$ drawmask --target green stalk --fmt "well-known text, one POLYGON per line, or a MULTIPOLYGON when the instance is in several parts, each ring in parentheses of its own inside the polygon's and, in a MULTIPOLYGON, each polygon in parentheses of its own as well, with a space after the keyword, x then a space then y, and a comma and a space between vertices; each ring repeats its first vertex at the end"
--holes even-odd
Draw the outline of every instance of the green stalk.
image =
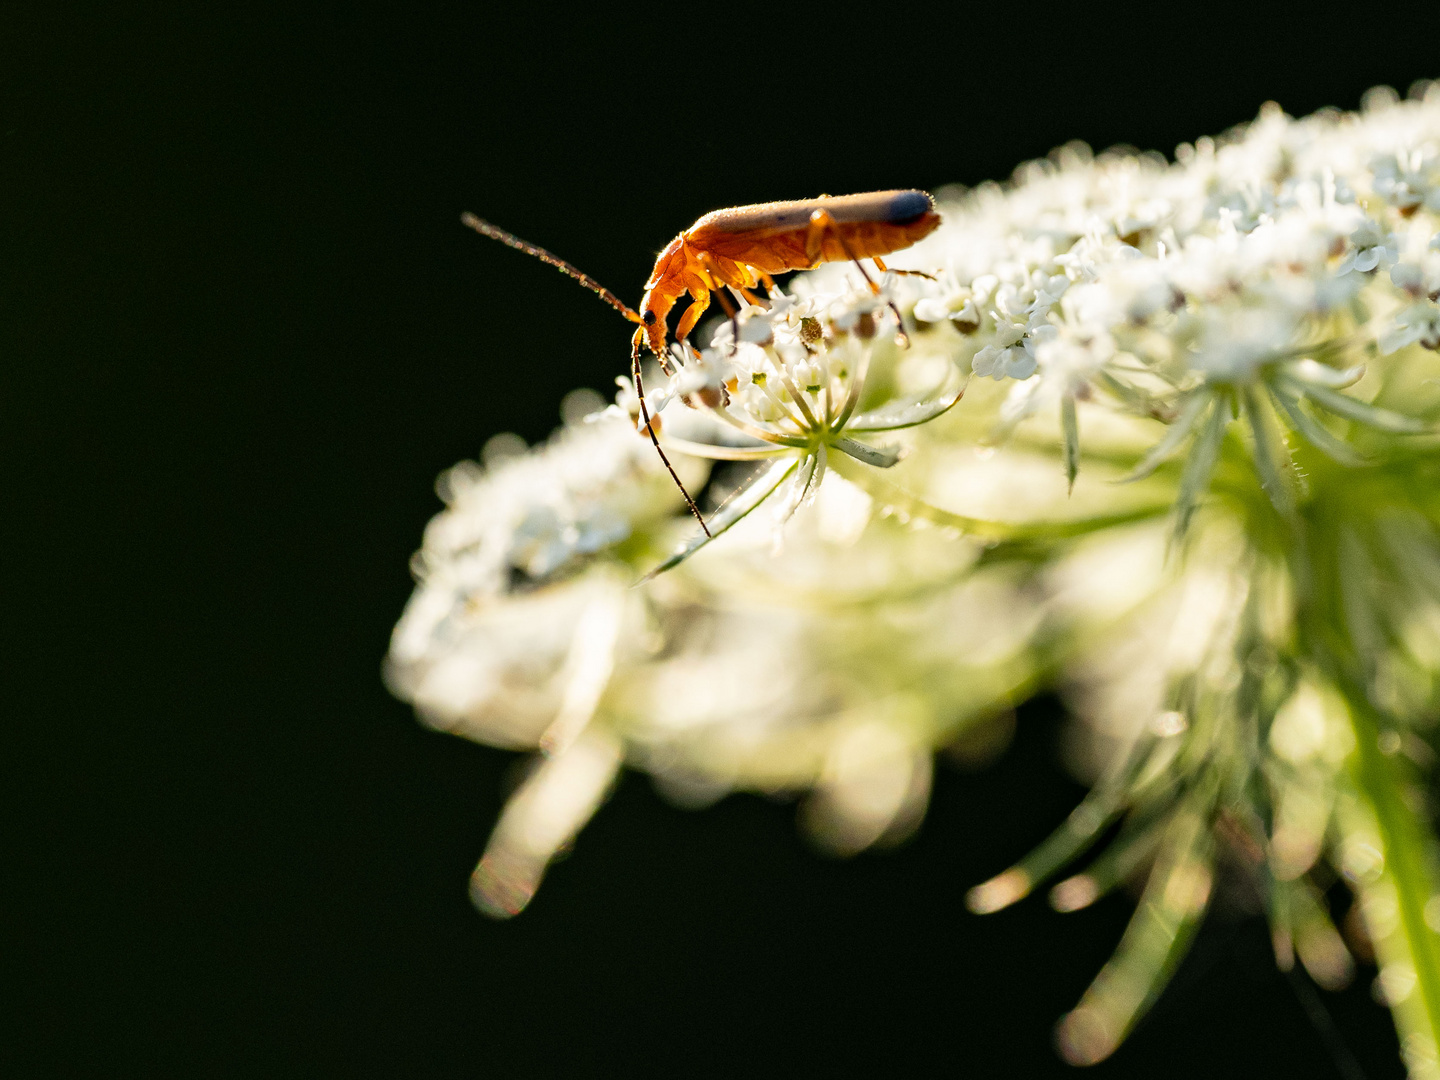
POLYGON ((1307 507, 1308 523, 1296 530, 1289 552, 1301 601, 1301 626, 1308 653, 1342 699, 1356 746, 1348 760, 1349 779, 1359 802, 1342 844, 1341 861, 1365 902, 1366 919, 1382 969, 1381 986, 1388 989, 1402 980, 1386 980, 1385 971, 1413 970, 1414 984, 1389 1003, 1412 1078, 1440 1078, 1436 1049, 1440 1046, 1440 937, 1426 924, 1425 907, 1437 891, 1435 838, 1415 772, 1402 754, 1384 752, 1382 745, 1396 736, 1395 726, 1369 695, 1367 671, 1376 663, 1377 643, 1367 640, 1365 616, 1372 602, 1369 566, 1355 553, 1355 522, 1375 518, 1375 493, 1355 483, 1369 471, 1348 470, 1338 483, 1323 485, 1331 494, 1307 507), (1373 842, 1381 857, 1378 866, 1346 865, 1350 847, 1373 842))
POLYGON ((1343 687, 1357 747, 1351 758, 1351 778, 1374 816, 1384 856, 1383 876, 1393 883, 1398 913, 1398 929, 1375 943, 1385 965, 1402 962, 1411 966, 1417 978, 1413 991, 1391 1006, 1413 1076, 1430 1075, 1435 1072, 1436 1048, 1440 1046, 1440 936, 1425 922, 1424 906, 1437 891, 1433 870, 1434 839, 1428 824, 1412 809, 1413 789, 1404 760, 1399 754, 1387 755, 1380 750, 1381 717, 1360 688, 1346 682, 1343 687))

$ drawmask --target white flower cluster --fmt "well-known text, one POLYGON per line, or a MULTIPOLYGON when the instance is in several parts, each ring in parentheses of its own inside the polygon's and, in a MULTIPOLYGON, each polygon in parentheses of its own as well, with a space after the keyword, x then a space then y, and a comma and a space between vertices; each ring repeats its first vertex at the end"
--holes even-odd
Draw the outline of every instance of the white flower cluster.
MULTIPOLYGON (((975 911, 1002 908, 1070 867, 1118 825, 1106 850, 1052 890, 1052 904, 1071 911, 1148 871, 1147 897, 1118 954, 1060 1030, 1061 1051, 1078 1064, 1110 1054, 1154 996, 1209 900, 1225 846, 1268 888, 1277 959, 1335 987, 1356 970, 1311 873, 1328 859, 1361 895, 1388 1002, 1399 1007, 1415 982, 1412 933, 1371 914, 1409 889, 1427 918, 1440 882, 1397 876, 1428 859, 1358 862, 1387 842, 1370 807, 1397 813, 1418 801, 1362 790, 1390 766, 1349 767, 1355 754, 1434 756, 1421 738, 1440 692, 1440 456, 1431 421, 1440 405, 1440 90, 1405 100, 1373 91, 1363 112, 1289 119, 1273 106, 1227 136, 1180 147, 1177 158, 1067 146, 1000 184, 941 199, 944 225, 876 276, 833 262, 719 319, 703 351, 678 343, 649 383, 646 432, 636 387, 623 378, 616 404, 566 428, 546 446, 488 467, 457 465, 439 483, 447 509, 432 521, 414 566, 419 585, 393 637, 387 677, 428 722, 490 744, 536 751, 534 767, 507 804, 471 884, 479 906, 505 916, 525 907, 551 860, 584 826, 623 764, 646 770, 675 802, 696 806, 739 789, 800 796, 805 827, 827 849, 847 853, 904 837, 924 813, 937 749, 977 758, 1001 745, 1010 706, 1047 684, 1066 694, 1090 732, 1096 788, 1047 842, 970 895, 975 911), (706 530, 690 520, 652 439, 698 499, 706 530), (705 460, 724 462, 704 491, 705 460), (771 521, 751 513, 774 495, 771 521)), ((1398 1010, 1413 1074, 1440 1077, 1436 1041, 1421 1012, 1398 1010)))
POLYGON ((504 592, 517 575, 538 582, 577 558, 594 553, 629 536, 635 514, 655 515, 644 480, 662 475, 656 459, 618 423, 608 418, 598 423, 564 427, 550 443, 529 454, 515 454, 499 468, 484 468, 468 461, 458 464, 440 476, 436 490, 450 509, 430 522, 417 561, 417 572, 424 579, 436 571, 461 578, 471 592, 504 592))
MULTIPOLYGON (((507 745, 538 722, 514 700, 555 655, 563 656, 569 644, 569 623, 585 603, 555 601, 558 594, 538 587, 581 571, 594 557, 671 514, 681 500, 650 446, 624 421, 607 415, 563 428, 549 444, 486 467, 464 461, 442 474, 436 487, 448 508, 429 522, 422 547, 411 562, 418 586, 394 632, 386 672, 393 690, 414 702, 429 721, 507 745)), ((536 697, 533 684, 521 696, 536 697)), ((550 695, 540 693, 541 712, 550 695)), ((519 745, 534 745, 525 735, 519 745)))
MULTIPOLYGON (((775 462, 753 478, 706 526, 704 534, 680 549, 660 570, 670 568, 731 527, 783 485, 788 492, 776 502, 779 526, 818 492, 837 453, 876 468, 891 468, 902 457, 898 446, 873 446, 869 438, 932 421, 959 401, 965 382, 948 351, 932 340, 912 349, 892 294, 897 274, 887 272, 878 284, 867 276, 838 290, 787 293, 773 287, 765 307, 748 304, 717 325, 710 344, 702 352, 687 344, 673 344, 669 358, 673 374, 658 393, 646 397, 665 445, 678 452, 718 460, 775 462), (887 368, 879 396, 868 376, 876 357, 887 368)), ((630 381, 622 378, 614 412, 639 422, 644 415, 630 381)))
POLYGON ((800 297, 773 290, 767 308, 748 306, 718 325, 707 348, 697 354, 674 347, 677 372, 657 399, 660 408, 675 398, 709 407, 747 436, 755 437, 803 437, 821 416, 834 420, 858 381, 851 378, 877 332, 876 315, 884 316, 887 294, 853 293, 848 295, 800 297))
POLYGON ((889 308, 894 280, 887 279, 877 292, 853 288, 837 293, 786 294, 778 288, 771 291, 767 307, 747 306, 717 324, 707 349, 685 356, 678 345, 672 354, 680 367, 662 400, 698 394, 705 405, 713 406, 719 400, 739 407, 741 419, 762 426, 769 434, 798 436, 808 428, 806 417, 835 416, 859 380, 851 377, 862 371, 873 339, 887 328, 892 335, 896 330, 889 308))
POLYGON ((1013 188, 986 185, 945 206, 945 225, 906 256, 908 265, 945 264, 940 281, 922 289, 913 309, 917 321, 952 325, 968 342, 974 374, 998 379, 1034 380, 1015 392, 1010 412, 1024 415, 1039 402, 1075 394, 1101 374, 1127 387, 1154 375, 1175 386, 1190 380, 1244 384, 1273 361, 1287 359, 1327 335, 1327 318, 1348 315, 1360 296, 1383 318, 1373 323, 1382 355, 1416 342, 1432 349, 1440 342, 1440 91, 1432 89, 1424 99, 1401 103, 1383 91, 1371 94, 1364 114, 1322 113, 1296 122, 1269 105, 1257 121, 1227 136, 1182 146, 1171 164, 1154 155, 1109 152, 1094 160, 1084 146, 1072 145, 1018 171, 1013 188))

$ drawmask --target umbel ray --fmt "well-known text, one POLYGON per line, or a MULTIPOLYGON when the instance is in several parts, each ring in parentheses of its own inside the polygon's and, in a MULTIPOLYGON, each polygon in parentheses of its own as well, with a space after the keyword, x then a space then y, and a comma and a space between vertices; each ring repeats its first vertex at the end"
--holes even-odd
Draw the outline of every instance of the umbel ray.
POLYGON ((646 403, 640 363, 640 348, 645 344, 668 374, 672 371, 666 349, 668 314, 686 293, 692 300, 676 327, 676 340, 683 348, 714 294, 731 317, 737 312, 723 289, 730 289, 747 302, 764 308, 769 305, 752 291, 759 286, 773 288, 773 275, 839 261, 853 261, 875 295, 881 291, 859 260, 869 257, 881 273, 887 269, 880 257, 911 246, 934 230, 941 222, 930 195, 920 190, 890 190, 852 195, 750 205, 709 212, 679 234, 659 253, 637 312, 614 293, 566 261, 467 212, 461 221, 474 230, 552 265, 601 297, 636 327, 632 340, 631 367, 643 425, 666 467, 707 536, 710 529, 662 449, 646 403))

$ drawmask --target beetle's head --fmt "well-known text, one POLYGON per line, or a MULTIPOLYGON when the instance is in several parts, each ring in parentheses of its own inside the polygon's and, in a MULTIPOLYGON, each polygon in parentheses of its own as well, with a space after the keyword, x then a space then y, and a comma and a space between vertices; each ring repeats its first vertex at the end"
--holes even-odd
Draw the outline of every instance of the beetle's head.
POLYGON ((652 290, 646 293, 639 310, 648 346, 652 353, 658 357, 664 356, 667 334, 667 316, 674 302, 673 298, 652 290))

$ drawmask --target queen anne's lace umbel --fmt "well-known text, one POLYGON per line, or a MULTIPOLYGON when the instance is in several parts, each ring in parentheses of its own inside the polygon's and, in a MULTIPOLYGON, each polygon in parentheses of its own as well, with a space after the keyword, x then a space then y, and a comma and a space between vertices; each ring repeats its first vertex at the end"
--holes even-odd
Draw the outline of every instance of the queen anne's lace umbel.
POLYGON ((1018 170, 1011 184, 940 193, 941 229, 888 261, 915 274, 862 275, 832 263, 711 324, 704 349, 677 346, 647 381, 654 431, 692 490, 702 486, 710 537, 696 528, 644 434, 635 388, 624 378, 615 403, 517 459, 452 468, 415 565, 418 587, 393 638, 387 678, 429 723, 498 746, 535 750, 535 766, 507 805, 471 884, 479 906, 512 915, 528 903, 552 857, 575 838, 623 764, 645 771, 676 802, 700 806, 737 789, 795 795, 815 841, 841 853, 902 839, 922 819, 937 749, 973 759, 1002 747, 1012 705, 1047 685, 1065 694, 1087 733, 1077 767, 1095 781, 1091 795, 1043 846, 970 894, 977 912, 1009 905, 1069 867, 1050 898, 1061 911, 1085 906, 1127 878, 1145 881, 1145 898, 1115 957, 1059 1029, 1062 1052, 1078 1064, 1108 1055, 1164 985, 1225 867, 1268 914, 1281 966, 1299 961, 1321 986, 1339 986, 1355 972, 1352 948, 1380 964, 1376 992, 1394 1008, 1412 1075, 1435 1076, 1440 1015, 1440 889, 1432 834, 1414 793, 1433 756, 1440 705, 1440 269, 1440 93, 1422 86, 1407 100, 1375 90, 1361 113, 1291 119, 1270 105, 1248 126, 1159 155, 1068 147, 1018 170), (1360 905, 1341 938, 1321 891, 1332 871, 1347 879, 1360 905))

